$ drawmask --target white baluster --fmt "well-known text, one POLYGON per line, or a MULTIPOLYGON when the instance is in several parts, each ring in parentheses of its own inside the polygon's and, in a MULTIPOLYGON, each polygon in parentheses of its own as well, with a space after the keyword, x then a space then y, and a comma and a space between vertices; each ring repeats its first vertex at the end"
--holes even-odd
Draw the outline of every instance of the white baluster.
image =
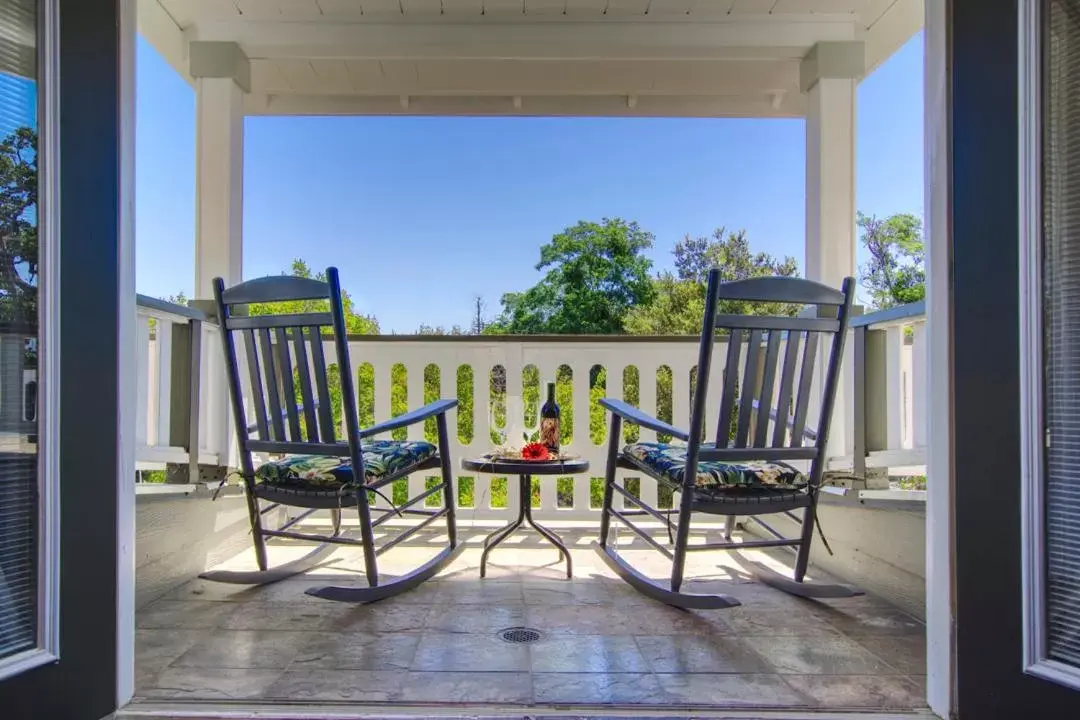
MULTIPOLYGON (((377 423, 385 421, 391 418, 392 366, 388 363, 384 363, 373 356, 372 360, 374 391, 374 422, 377 423)), ((376 496, 374 505, 379 508, 385 508, 389 507, 387 500, 380 496, 376 496)), ((383 494, 392 499, 393 483, 382 489, 383 494)), ((389 434, 383 434, 374 439, 382 440, 389 439, 389 434)))
POLYGON ((147 387, 146 426, 146 445, 152 447, 158 446, 158 433, 157 428, 158 422, 159 384, 158 380, 160 367, 160 362, 158 349, 159 345, 156 337, 159 333, 162 325, 168 324, 168 321, 160 318, 154 318, 157 326, 148 341, 147 374, 145 379, 147 387))
POLYGON ((673 376, 672 389, 672 423, 675 427, 685 431, 689 429, 690 421, 690 369, 693 363, 674 362, 670 364, 673 376))
MULTIPOLYGON (((638 368, 639 384, 639 407, 646 414, 653 417, 659 417, 659 410, 657 400, 657 385, 658 367, 655 362, 647 361, 643 358, 635 364, 638 368)), ((656 432, 645 428, 639 428, 639 442, 656 442, 656 432)))
MULTIPOLYGON (((446 416, 447 431, 453 467, 452 468, 455 473, 459 472, 461 458, 465 456, 468 451, 466 446, 461 443, 458 432, 458 421, 460 409, 460 400, 458 405, 451 409, 446 416)), ((439 399, 458 399, 457 376, 457 363, 443 362, 438 365, 439 369, 439 399)))
POLYGON ((392 415, 392 365, 380 362, 373 362, 374 396, 374 423, 380 423, 390 419, 392 415))
POLYGON ((927 365, 927 328, 926 321, 913 324, 912 363, 912 379, 911 384, 913 420, 913 443, 915 448, 921 448, 927 446, 927 406, 929 398, 927 391, 928 370, 927 365))
MULTIPOLYGON (((511 435, 515 428, 522 425, 520 416, 515 423, 512 413, 522 412, 521 404, 522 390, 522 372, 523 368, 522 349, 521 345, 516 345, 504 348, 506 355, 504 361, 506 380, 506 418, 507 444, 512 447, 520 445, 520 434, 516 438, 511 435)), ((530 502, 530 498, 520 498, 520 491, 516 477, 507 477, 508 489, 507 495, 509 508, 518 508, 518 502, 530 502)))
MULTIPOLYGON (((421 407, 424 403, 424 395, 426 363, 420 353, 411 353, 412 356, 406 366, 407 411, 421 407)), ((408 477, 409 496, 414 497, 425 490, 425 473, 414 473, 408 477)), ((412 440, 425 440, 425 423, 417 423, 407 428, 407 439, 412 440)))
POLYGON ((137 447, 144 447, 147 443, 150 387, 149 383, 150 351, 150 318, 144 315, 139 315, 137 319, 136 340, 137 395, 136 418, 136 441, 137 447))
MULTIPOLYGON (((465 364, 471 365, 473 377, 473 437, 466 451, 472 456, 477 456, 487 451, 491 444, 491 395, 490 388, 492 367, 496 364, 493 351, 486 351, 470 355, 470 361, 465 364)), ((477 516, 491 515, 491 476, 476 474, 474 481, 474 499, 477 516)))
MULTIPOLYGON (((568 360, 572 370, 572 403, 574 419, 574 426, 572 440, 570 447, 572 453, 590 460, 591 465, 596 466, 594 447, 590 434, 590 391, 589 380, 592 363, 587 356, 578 355, 564 356, 564 361, 568 360)), ((589 513, 590 491, 590 474, 574 476, 573 501, 575 511, 584 514, 589 513)))
POLYGON ((903 350, 904 352, 904 328, 900 326, 891 326, 884 330, 885 336, 884 358, 885 362, 884 380, 885 384, 885 408, 867 408, 867 413, 886 412, 886 450, 898 450, 904 447, 904 433, 905 421, 903 350))
POLYGON ((150 442, 155 445, 168 446, 170 439, 171 402, 172 338, 173 322, 165 320, 158 322, 156 330, 157 360, 157 375, 156 392, 151 393, 157 397, 156 418, 157 418, 150 442))
MULTIPOLYGON (((658 417, 657 392, 657 364, 643 352, 636 357, 631 358, 638 369, 639 407, 645 413, 653 417, 658 417)), ((658 485, 656 480, 642 473, 637 473, 640 480, 641 496, 644 501, 654 507, 658 505, 658 485)), ((656 432, 645 428, 639 428, 638 442, 656 442, 656 432)), ((623 442, 624 435, 619 442, 623 442)))

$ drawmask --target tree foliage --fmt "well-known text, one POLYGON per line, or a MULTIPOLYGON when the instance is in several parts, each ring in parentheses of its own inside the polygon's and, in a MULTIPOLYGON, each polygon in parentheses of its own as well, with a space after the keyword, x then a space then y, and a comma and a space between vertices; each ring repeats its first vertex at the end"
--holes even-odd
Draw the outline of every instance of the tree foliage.
MULTIPOLYGON (((763 276, 796 276, 799 269, 794 258, 786 256, 782 261, 767 253, 752 251, 744 230, 729 233, 723 228, 717 228, 710 238, 687 236, 673 247, 675 273, 664 271, 654 279, 654 301, 630 309, 625 320, 626 331, 632 334, 700 334, 704 314, 706 283, 710 270, 718 269, 723 283, 763 276)), ((797 308, 776 304, 765 304, 726 300, 721 302, 719 311, 728 314, 792 314, 797 308)))
MULTIPOLYGON (((249 306, 249 314, 256 315, 277 314, 282 313, 297 314, 329 311, 329 301, 315 300, 298 300, 294 301, 271 303, 255 303, 249 306)), ((348 292, 342 289, 342 301, 348 334, 362 335, 379 334, 379 325, 374 317, 356 313, 352 299, 348 292)), ((325 272, 314 273, 303 259, 298 258, 293 260, 289 274, 303 278, 312 278, 322 281, 326 280, 325 272)))
POLYGON ((38 243, 37 213, 38 191, 37 168, 37 133, 29 127, 21 127, 0 142, 0 320, 7 322, 37 324, 38 243))
POLYGON ((897 213, 883 220, 859 212, 856 223, 862 234, 861 239, 870 256, 869 262, 859 269, 862 287, 869 293, 871 303, 877 310, 923 300, 925 296, 925 274, 923 261, 924 249, 921 220, 911 213, 897 213))
POLYGON ((653 235, 641 229, 637 223, 616 219, 605 219, 600 223, 582 221, 558 234, 541 248, 541 258, 535 269, 547 272, 541 281, 525 292, 503 295, 501 316, 484 330, 490 333, 533 334, 609 334, 623 331, 623 321, 630 308, 652 301, 653 288, 649 273, 652 263, 643 253, 653 245, 653 235))
POLYGON ((421 324, 416 331, 415 335, 434 335, 445 336, 443 335, 460 336, 469 334, 457 324, 448 329, 443 326, 432 326, 425 324, 421 324))

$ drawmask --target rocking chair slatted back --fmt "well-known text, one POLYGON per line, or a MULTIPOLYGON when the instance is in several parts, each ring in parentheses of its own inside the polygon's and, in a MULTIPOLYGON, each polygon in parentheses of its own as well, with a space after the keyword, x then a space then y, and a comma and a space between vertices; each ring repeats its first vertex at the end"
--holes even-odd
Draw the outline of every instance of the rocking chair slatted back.
MULTIPOLYGON (((304 426, 307 432, 307 439, 312 442, 319 442, 320 436, 315 413, 315 403, 308 360, 308 351, 303 328, 297 328, 292 335, 294 354, 296 361, 299 384, 300 399, 304 416, 304 426)), ((333 432, 331 426, 328 440, 333 442, 333 432)), ((317 334, 317 330, 309 329, 309 333, 317 334)), ((321 376, 325 376, 325 370, 321 370, 321 376)))
MULTIPOLYGON (((681 473, 680 501, 670 550, 612 505, 617 493, 639 509, 634 512, 663 519, 661 513, 617 483, 616 468, 642 468, 662 481, 672 482, 671 467, 640 461, 634 451, 618 452, 622 420, 660 429, 665 425, 612 400, 607 402, 612 418, 598 552, 611 571, 647 596, 679 608, 724 608, 741 604, 737 598, 723 594, 702 594, 682 592, 687 552, 787 547, 797 550, 792 579, 751 560, 751 572, 764 583, 801 597, 850 597, 862 593, 854 587, 805 581, 816 518, 816 508, 843 348, 854 291, 854 279, 846 278, 841 291, 799 278, 760 278, 722 284, 718 269, 709 274, 689 429, 684 462, 677 470, 681 473), (809 461, 808 485, 779 483, 772 487, 758 472, 748 471, 764 486, 747 488, 743 483, 703 482, 700 462, 797 461, 809 461), (635 569, 608 540, 613 519, 671 559, 671 583, 661 583, 635 569), (705 445, 706 403, 714 344, 721 331, 727 343, 715 440, 705 445), (806 306, 815 310, 810 316, 737 316, 718 313, 724 300, 806 306), (807 427, 819 338, 831 339, 816 433, 807 427), (724 542, 690 543, 690 528, 695 512, 726 516, 724 542), (781 512, 802 523, 799 537, 787 538, 757 517, 781 512), (774 539, 734 541, 731 536, 739 516, 758 523, 774 539)), ((746 476, 741 468, 731 468, 735 473, 746 476)))
POLYGON ((759 278, 723 284, 716 270, 709 277, 706 313, 699 354, 697 387, 691 415, 690 442, 695 456, 702 460, 812 460, 811 480, 816 483, 822 469, 819 460, 823 456, 848 319, 853 296, 854 280, 845 280, 842 292, 802 278, 759 278), (719 388, 721 396, 714 443, 702 446, 706 394, 710 389, 708 376, 713 347, 719 330, 727 336, 726 360, 719 388), (810 317, 724 315, 716 312, 723 300, 732 300, 807 306, 815 311, 810 317), (820 338, 831 339, 822 405, 815 426, 808 417, 820 338))
POLYGON ((244 464, 250 465, 250 452, 257 452, 346 456, 359 454, 359 441, 348 443, 339 441, 333 418, 327 366, 323 344, 332 332, 340 371, 343 412, 356 413, 352 384, 347 382, 350 368, 347 343, 336 330, 344 328, 340 288, 335 270, 330 269, 327 282, 306 278, 284 277, 262 278, 246 282, 226 290, 220 281, 214 284, 230 376, 230 389, 244 464), (326 300, 331 311, 258 315, 235 314, 240 307, 254 304, 296 301, 326 300), (241 383, 237 343, 242 343, 248 379, 247 388, 241 383), (249 426, 249 414, 254 415, 249 426))
MULTIPOLYGON (((791 406, 795 374, 799 351, 799 333, 789 333, 786 341, 777 404, 777 408, 787 408, 791 406)), ((783 447, 788 427, 786 422, 775 421, 772 442, 772 447, 783 447)))
MULTIPOLYGON (((335 433, 329 389, 327 383, 327 367, 324 357, 323 346, 321 342, 311 342, 311 351, 313 367, 313 374, 316 380, 316 388, 318 395, 316 409, 318 413, 321 436, 323 442, 330 443, 334 442, 335 433)), ((317 327, 310 327, 310 332, 315 336, 319 335, 317 327)))
POLYGON ((340 544, 362 548, 366 587, 309 587, 307 594, 324 599, 351 602, 374 602, 406 592, 436 575, 464 551, 456 533, 453 478, 445 413, 457 403, 443 399, 381 426, 406 426, 434 418, 439 433, 439 449, 376 477, 369 476, 363 461, 356 399, 338 271, 328 267, 325 282, 308 278, 276 277, 255 279, 225 290, 221 278, 213 281, 228 376, 230 395, 258 572, 219 570, 203 573, 200 577, 235 584, 266 584, 307 571, 326 556, 328 549, 340 544), (447 543, 434 557, 401 577, 389 580, 380 579, 377 556, 439 519, 446 521, 447 543), (342 483, 324 483, 303 473, 280 484, 271 476, 256 478, 252 453, 328 456, 352 461, 349 469, 340 464, 334 473, 342 483), (393 510, 370 507, 368 490, 398 479, 434 467, 440 468, 441 482, 406 500, 393 510), (315 541, 320 544, 310 554, 270 569, 267 555, 266 538, 315 541), (345 429, 341 433, 335 426, 324 342, 333 342, 345 429), (264 502, 306 509, 276 529, 263 527, 264 502), (390 532, 377 548, 374 529, 388 519, 405 513, 424 517, 421 521, 395 534, 390 532), (331 510, 332 534, 300 532, 291 528, 317 510, 331 510), (359 521, 359 540, 342 534, 341 512, 345 503, 355 504, 359 521), (291 303, 304 302, 299 313, 293 303, 287 313, 251 315, 242 311, 255 303, 291 303), (442 494, 442 508, 415 507, 436 493, 442 494), (305 313, 312 301, 329 304, 329 313, 320 307, 305 313), (243 372, 238 350, 248 368, 243 372))

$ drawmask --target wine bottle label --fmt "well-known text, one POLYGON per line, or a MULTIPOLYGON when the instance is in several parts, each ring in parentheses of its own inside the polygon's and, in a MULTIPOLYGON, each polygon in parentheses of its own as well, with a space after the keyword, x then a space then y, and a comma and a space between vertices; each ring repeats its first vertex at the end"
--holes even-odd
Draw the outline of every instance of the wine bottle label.
POLYGON ((546 446, 551 451, 557 452, 559 448, 560 438, 559 418, 542 418, 540 428, 540 442, 546 446))

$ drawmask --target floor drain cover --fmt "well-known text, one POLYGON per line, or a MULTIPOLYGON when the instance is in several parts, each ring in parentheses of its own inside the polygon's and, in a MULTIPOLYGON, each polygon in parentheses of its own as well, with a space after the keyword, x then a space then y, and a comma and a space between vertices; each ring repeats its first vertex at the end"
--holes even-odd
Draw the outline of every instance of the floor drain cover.
POLYGON ((538 630, 525 627, 513 627, 502 630, 498 633, 500 638, 504 641, 510 643, 533 643, 539 641, 543 635, 538 630))

